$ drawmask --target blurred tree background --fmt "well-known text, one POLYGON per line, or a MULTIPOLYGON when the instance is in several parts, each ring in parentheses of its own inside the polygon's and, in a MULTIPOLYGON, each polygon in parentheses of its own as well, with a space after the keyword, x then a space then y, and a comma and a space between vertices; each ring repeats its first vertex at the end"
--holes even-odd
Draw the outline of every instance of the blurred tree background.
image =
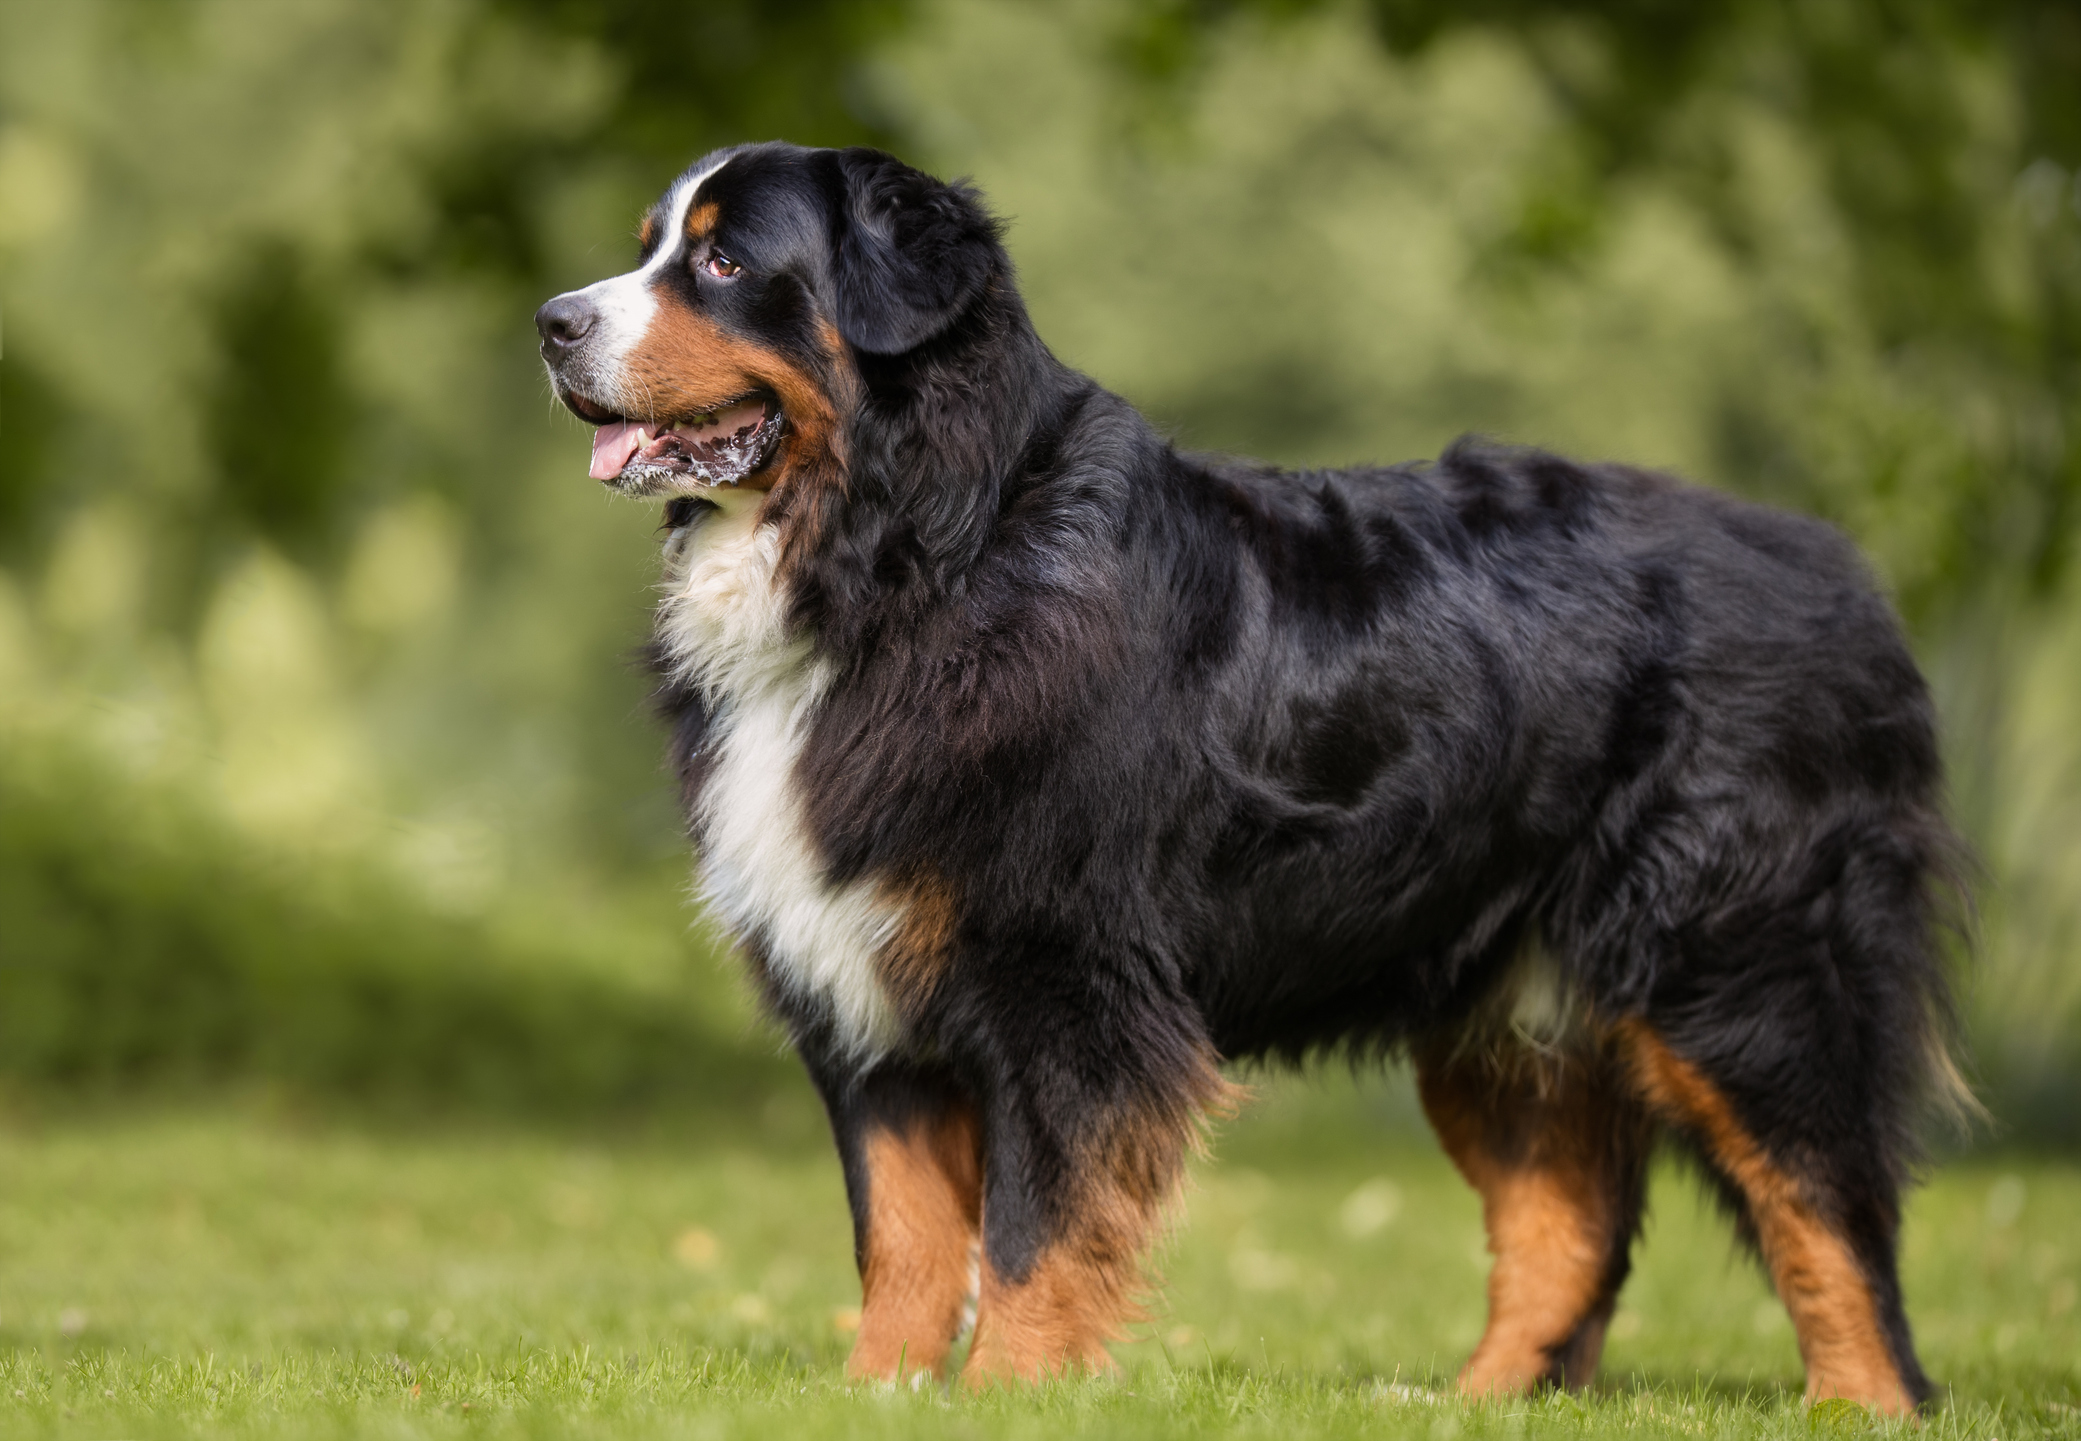
POLYGON ((0 1076, 21 1095, 255 1081, 309 1092, 594 1117, 759 1093, 780 1064, 684 903, 685 855, 630 652, 646 626, 654 518, 584 480, 585 430, 550 404, 530 318, 546 296, 626 267, 640 209, 695 154, 731 140, 876 141, 935 171, 973 175, 1003 215, 1043 335, 1191 444, 1314 464, 1430 455, 1464 430, 1650 465, 1830 517, 1858 536, 1906 613, 1946 710, 1957 816, 1982 858, 1977 969, 1968 1000, 1979 1077, 2007 1136, 2081 1137, 2081 15, 2036 0, 1420 0, 1131 3, 473 0, 75 3, 0 3, 0 1076))

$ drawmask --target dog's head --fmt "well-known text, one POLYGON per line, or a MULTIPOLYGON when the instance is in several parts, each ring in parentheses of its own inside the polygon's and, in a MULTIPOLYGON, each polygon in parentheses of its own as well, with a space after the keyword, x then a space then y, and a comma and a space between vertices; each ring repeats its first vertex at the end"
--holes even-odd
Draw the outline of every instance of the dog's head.
POLYGON ((554 298, 537 312, 541 350, 559 399, 596 430, 591 475, 633 496, 711 494, 720 486, 768 490, 842 456, 846 428, 861 399, 858 356, 898 356, 927 345, 959 321, 1004 262, 995 225, 967 188, 950 186, 873 149, 815 150, 770 143, 715 152, 686 171, 644 216, 637 269, 554 298))

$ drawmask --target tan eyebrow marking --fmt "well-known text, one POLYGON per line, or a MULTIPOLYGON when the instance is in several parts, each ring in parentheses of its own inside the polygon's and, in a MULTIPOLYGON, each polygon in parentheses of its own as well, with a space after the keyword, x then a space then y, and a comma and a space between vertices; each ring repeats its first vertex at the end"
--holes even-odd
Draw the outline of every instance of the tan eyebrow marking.
POLYGON ((719 206, 711 200, 690 210, 687 216, 684 229, 686 236, 692 240, 703 240, 712 232, 719 217, 719 206))
POLYGON ((655 212, 645 215, 640 227, 638 238, 641 249, 648 250, 656 239, 658 228, 658 222, 655 212))

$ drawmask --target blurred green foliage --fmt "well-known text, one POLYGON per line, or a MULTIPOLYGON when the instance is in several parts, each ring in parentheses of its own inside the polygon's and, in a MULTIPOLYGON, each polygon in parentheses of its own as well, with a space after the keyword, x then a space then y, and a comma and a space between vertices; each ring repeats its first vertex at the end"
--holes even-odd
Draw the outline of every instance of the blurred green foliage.
POLYGON ((741 1035, 699 1015, 700 996, 662 974, 645 983, 587 953, 602 937, 536 916, 466 919, 431 913, 388 878, 339 864, 318 875, 266 851, 174 797, 110 781, 68 757, 33 769, 14 756, 0 768, 0 1080, 97 1096, 254 1081, 305 1096, 353 1095, 380 1106, 515 1115, 569 1121, 611 1113, 757 1106, 776 1083, 779 1058, 740 1055, 741 1035))
POLYGON ((742 1049, 744 1002, 671 908, 682 843, 633 668, 653 572, 649 518, 583 481, 584 431, 549 404, 528 319, 542 297, 623 267, 642 205, 689 158, 728 140, 879 141, 940 172, 973 174, 1003 215, 1042 334, 1190 443, 1313 463, 1428 455, 1466 429, 1648 464, 1830 516, 1861 540, 1908 615, 1947 712, 1958 816, 1983 858, 1981 959, 1970 1001, 1983 1078, 2007 1123, 2072 1140, 2081 1025, 2081 39, 2071 7, 2026 0, 1629 0, 1613 5, 1533 0, 1138 0, 718 3, 444 0, 435 4, 78 3, 0 6, 0 877, 0 1073, 48 1081, 256 1071, 310 1087, 607 1107, 693 1093, 742 1049))

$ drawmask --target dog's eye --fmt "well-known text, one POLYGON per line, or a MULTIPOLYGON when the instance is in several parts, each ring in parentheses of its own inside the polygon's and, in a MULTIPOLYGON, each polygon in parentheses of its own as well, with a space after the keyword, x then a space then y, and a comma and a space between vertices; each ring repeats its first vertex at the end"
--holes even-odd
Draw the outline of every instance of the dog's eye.
POLYGON ((730 279, 735 277, 743 270, 742 266, 719 251, 712 251, 701 263, 701 269, 712 276, 722 279, 730 279))

